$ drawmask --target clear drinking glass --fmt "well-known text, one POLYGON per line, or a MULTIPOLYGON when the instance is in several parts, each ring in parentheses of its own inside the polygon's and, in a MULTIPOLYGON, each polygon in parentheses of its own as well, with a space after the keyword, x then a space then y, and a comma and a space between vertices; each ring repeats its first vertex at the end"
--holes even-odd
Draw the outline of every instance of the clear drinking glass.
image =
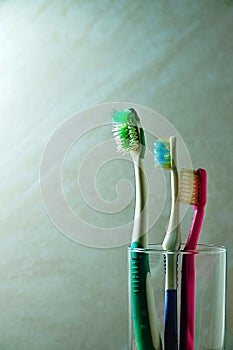
POLYGON ((159 334, 161 341, 161 349, 166 350, 172 350, 172 347, 165 349, 164 340, 165 279, 166 274, 164 261, 168 255, 174 256, 174 261, 176 265, 177 281, 177 345, 174 349, 184 350, 181 337, 185 338, 186 323, 181 323, 181 319, 187 317, 189 305, 193 304, 194 310, 193 316, 194 328, 191 345, 186 345, 185 350, 225 350, 225 310, 226 270, 226 251, 225 247, 219 246, 198 244, 196 250, 192 251, 182 251, 182 246, 180 251, 176 252, 168 252, 163 250, 161 245, 149 245, 148 249, 128 248, 129 270, 129 350, 148 350, 157 349, 153 347, 147 342, 148 338, 148 325, 147 321, 149 320, 149 327, 153 327, 159 334), (191 284, 186 285, 184 275, 189 269, 192 277, 191 284), (141 295, 139 288, 145 288, 141 295), (144 297, 142 295, 146 298, 146 302, 139 299, 144 297), (184 296, 187 300, 187 304, 184 303, 184 296), (142 340, 146 335, 147 341, 142 340), (138 334, 142 331, 145 335, 138 334), (192 288, 193 290, 193 302, 192 299, 192 288))

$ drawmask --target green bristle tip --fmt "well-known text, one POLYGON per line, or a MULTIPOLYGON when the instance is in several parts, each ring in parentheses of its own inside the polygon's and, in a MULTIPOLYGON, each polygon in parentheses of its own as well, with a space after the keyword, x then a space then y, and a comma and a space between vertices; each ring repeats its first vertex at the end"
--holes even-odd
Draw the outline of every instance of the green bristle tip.
POLYGON ((114 123, 125 124, 127 121, 130 111, 114 111, 113 115, 112 116, 112 120, 114 123))
POLYGON ((124 124, 129 122, 130 121, 134 124, 136 125, 137 123, 138 122, 136 117, 133 112, 127 109, 126 110, 116 111, 113 112, 112 118, 112 122, 120 124, 124 124))

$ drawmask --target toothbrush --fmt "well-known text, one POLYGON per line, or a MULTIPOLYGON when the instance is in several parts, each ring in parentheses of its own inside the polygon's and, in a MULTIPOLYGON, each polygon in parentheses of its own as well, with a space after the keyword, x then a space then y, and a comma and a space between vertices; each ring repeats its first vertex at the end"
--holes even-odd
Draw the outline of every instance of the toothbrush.
POLYGON ((157 140, 154 145, 155 165, 156 166, 166 170, 170 170, 171 174, 171 208, 170 217, 164 240, 163 239, 162 245, 163 249, 167 251, 165 262, 165 269, 166 273, 165 278, 165 305, 164 316, 165 322, 164 340, 165 350, 178 350, 177 312, 177 255, 173 252, 179 250, 181 243, 181 236, 179 226, 179 209, 177 201, 178 197, 178 176, 176 164, 176 136, 172 136, 168 139, 157 140))
POLYGON ((113 133, 117 146, 118 151, 125 152, 130 152, 133 161, 135 177, 136 195, 134 219, 131 248, 136 250, 131 252, 130 265, 130 269, 132 312, 132 319, 137 350, 161 350, 161 342, 154 302, 153 290, 151 282, 149 262, 148 254, 142 250, 147 247, 148 241, 148 235, 146 232, 146 215, 145 210, 146 196, 146 192, 144 176, 142 168, 142 162, 145 152, 145 143, 144 132, 141 126, 139 118, 135 110, 131 108, 119 112, 115 112, 112 117, 113 125, 113 133))
MULTIPOLYGON (((180 176, 179 200, 184 203, 193 205, 194 213, 190 230, 184 250, 189 251, 195 250, 196 248, 201 228, 204 215, 204 208, 206 204, 207 193, 207 188, 206 184, 207 180, 207 172, 203 169, 194 170, 186 169, 182 169, 180 176)), ((180 350, 194 350, 194 314, 195 292, 195 267, 194 254, 190 255, 191 254, 185 255, 183 256, 182 269, 181 292, 181 304, 180 339, 180 350)))

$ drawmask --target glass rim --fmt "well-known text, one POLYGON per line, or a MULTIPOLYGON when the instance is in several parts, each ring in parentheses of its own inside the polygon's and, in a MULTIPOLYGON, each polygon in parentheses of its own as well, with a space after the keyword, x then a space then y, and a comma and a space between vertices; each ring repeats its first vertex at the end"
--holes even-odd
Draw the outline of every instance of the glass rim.
POLYGON ((228 252, 226 247, 222 245, 210 244, 197 244, 197 245, 196 249, 192 250, 184 250, 185 243, 182 243, 181 248, 178 250, 166 250, 162 248, 162 244, 160 243, 150 243, 147 248, 136 248, 138 247, 133 248, 130 246, 128 246, 128 251, 131 252, 145 253, 160 254, 179 254, 183 255, 198 254, 202 254, 206 255, 211 254, 217 254, 224 253, 228 252))

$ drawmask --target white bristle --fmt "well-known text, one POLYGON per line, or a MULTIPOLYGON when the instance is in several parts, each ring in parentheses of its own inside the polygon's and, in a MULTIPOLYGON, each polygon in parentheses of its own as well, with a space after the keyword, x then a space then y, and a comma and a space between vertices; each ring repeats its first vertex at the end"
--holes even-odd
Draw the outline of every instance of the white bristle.
POLYGON ((197 205, 199 200, 199 176, 197 171, 183 168, 181 171, 180 176, 179 196, 179 200, 184 203, 192 205, 197 205))
POLYGON ((117 151, 122 152, 128 152, 132 151, 137 152, 140 150, 140 142, 139 138, 138 127, 129 121, 128 123, 123 124, 113 123, 113 130, 112 128, 114 138, 117 146, 117 151))

